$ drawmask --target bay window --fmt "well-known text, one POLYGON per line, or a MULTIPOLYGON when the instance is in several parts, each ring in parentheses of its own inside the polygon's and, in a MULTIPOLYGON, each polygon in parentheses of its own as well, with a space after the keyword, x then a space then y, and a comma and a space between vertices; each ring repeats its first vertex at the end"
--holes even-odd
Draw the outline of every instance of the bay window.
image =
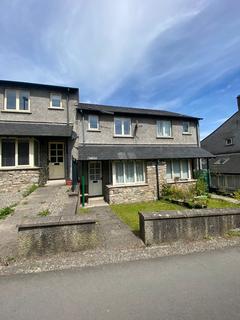
POLYGON ((5 92, 5 110, 16 111, 29 111, 30 107, 30 105, 29 92, 25 91, 17 90, 11 90, 7 89, 5 92))
POLYGON ((121 184, 136 184, 145 182, 145 172, 144 161, 140 160, 129 160, 127 161, 114 161, 113 164, 113 183, 114 185, 121 184))
POLYGON ((192 178, 191 173, 191 167, 190 160, 186 159, 181 160, 175 159, 177 160, 171 160, 167 161, 166 176, 167 181, 182 180, 188 180, 192 178))
POLYGON ((38 156, 39 151, 38 142, 32 139, 26 138, 2 138, 0 141, 0 168, 10 168, 33 167, 39 165, 39 154, 38 156))
POLYGON ((170 120, 160 120, 158 121, 157 122, 157 137, 161 137, 165 138, 173 136, 172 135, 172 125, 170 120))

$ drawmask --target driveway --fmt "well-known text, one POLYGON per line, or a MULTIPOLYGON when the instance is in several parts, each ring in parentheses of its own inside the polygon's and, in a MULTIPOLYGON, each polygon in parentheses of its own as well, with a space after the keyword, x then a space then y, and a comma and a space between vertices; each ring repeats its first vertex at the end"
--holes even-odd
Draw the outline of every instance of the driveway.
POLYGON ((240 278, 239 274, 240 256, 240 249, 229 249, 224 250, 184 256, 170 257, 96 267, 65 271, 42 273, 31 275, 25 275, 9 276, 0 278, 1 293, 0 298, 0 319, 9 320, 16 320, 45 319, 72 320, 76 319, 87 320, 130 319, 135 320, 158 319, 171 320, 220 320, 239 319, 240 309, 240 278))

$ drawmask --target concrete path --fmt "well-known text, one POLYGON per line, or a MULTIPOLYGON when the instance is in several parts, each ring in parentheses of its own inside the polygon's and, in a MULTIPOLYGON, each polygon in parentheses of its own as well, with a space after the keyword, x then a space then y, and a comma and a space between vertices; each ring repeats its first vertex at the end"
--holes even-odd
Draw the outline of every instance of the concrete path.
POLYGON ((239 274, 240 256, 240 248, 182 256, 169 257, 89 268, 56 272, 0 277, 0 284, 1 291, 0 300, 0 319, 7 320, 48 320, 52 319, 65 320, 110 320, 115 319, 122 320, 157 320, 161 319, 172 320, 230 320, 239 319, 240 311, 240 278, 239 274))
POLYGON ((39 213, 45 210, 49 210, 50 214, 55 215, 61 215, 62 211, 66 205, 72 202, 72 199, 69 199, 66 186, 56 184, 54 185, 50 185, 36 189, 35 191, 25 198, 20 201, 15 210, 15 212, 3 220, 0 220, 0 259, 3 259, 15 257, 17 253, 17 225, 21 223, 24 219, 29 218, 39 218, 39 213))
POLYGON ((95 215, 98 222, 99 233, 101 236, 101 243, 100 247, 108 250, 117 249, 115 250, 124 249, 137 248, 144 247, 143 242, 139 238, 134 235, 127 225, 120 220, 111 210, 110 206, 105 206, 103 207, 99 207, 91 208, 90 211, 95 215))
POLYGON ((211 198, 216 199, 222 200, 237 204, 240 204, 240 201, 236 199, 229 197, 220 195, 212 194, 211 193, 211 198))

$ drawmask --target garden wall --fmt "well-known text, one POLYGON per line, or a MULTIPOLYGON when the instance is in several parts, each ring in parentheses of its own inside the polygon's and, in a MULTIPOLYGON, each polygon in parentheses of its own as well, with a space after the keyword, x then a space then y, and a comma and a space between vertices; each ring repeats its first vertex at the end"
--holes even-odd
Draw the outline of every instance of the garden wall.
POLYGON ((18 243, 19 255, 27 257, 32 256, 39 256, 47 254, 54 254, 66 251, 80 251, 94 248, 97 244, 96 220, 91 215, 91 218, 84 216, 53 216, 51 217, 43 217, 32 220, 26 220, 25 222, 18 226, 18 243))
POLYGON ((181 240, 198 240, 214 236, 222 236, 227 232, 232 229, 240 227, 240 208, 225 208, 223 209, 198 209, 178 211, 161 211, 153 213, 145 213, 141 212, 139 213, 140 235, 145 244, 148 245, 181 240))

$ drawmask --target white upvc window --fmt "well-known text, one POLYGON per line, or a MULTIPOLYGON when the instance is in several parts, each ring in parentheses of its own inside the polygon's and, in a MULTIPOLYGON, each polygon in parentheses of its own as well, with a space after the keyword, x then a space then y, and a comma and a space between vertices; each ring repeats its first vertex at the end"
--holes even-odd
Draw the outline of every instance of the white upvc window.
POLYGON ((34 139, 26 138, 0 138, 0 168, 10 168, 33 167, 38 165, 38 160, 39 154, 38 156, 39 149, 37 149, 37 145, 34 139))
POLYGON ((4 109, 8 111, 22 111, 20 112, 28 111, 26 112, 30 111, 30 96, 29 92, 24 90, 20 90, 6 89, 5 92, 5 96, 4 109))
POLYGON ((181 160, 177 159, 173 159, 175 160, 170 160, 166 161, 167 165, 166 174, 166 180, 170 182, 176 180, 188 180, 192 179, 191 164, 190 160, 188 159, 183 159, 181 160))
POLYGON ((99 131, 99 116, 97 115, 89 115, 88 118, 88 130, 99 131))
POLYGON ((125 161, 114 161, 113 164, 113 185, 117 185, 140 184, 145 182, 145 168, 144 161, 140 160, 129 160, 125 161))
POLYGON ((157 123, 157 137, 164 137, 162 138, 172 137, 172 124, 170 120, 158 120, 157 123))
POLYGON ((132 135, 131 120, 130 118, 124 118, 120 117, 118 118, 114 118, 114 135, 117 136, 130 136, 132 135))
POLYGON ((182 126, 182 133, 185 134, 189 134, 190 132, 190 126, 189 121, 183 121, 182 126))
POLYGON ((60 109, 64 108, 62 106, 62 98, 60 94, 57 94, 51 93, 50 98, 50 108, 56 109, 60 109))

